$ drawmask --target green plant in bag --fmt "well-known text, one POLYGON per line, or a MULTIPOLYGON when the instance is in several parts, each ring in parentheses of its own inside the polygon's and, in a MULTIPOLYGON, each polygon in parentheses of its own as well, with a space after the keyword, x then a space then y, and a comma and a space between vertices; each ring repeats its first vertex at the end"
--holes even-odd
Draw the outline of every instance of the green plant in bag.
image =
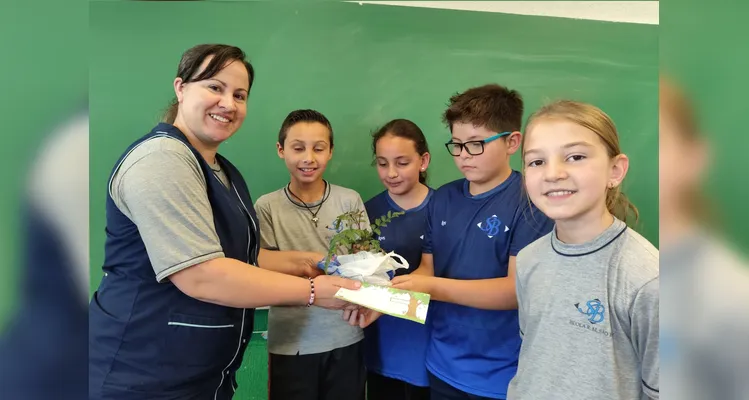
POLYGON ((373 224, 369 224, 365 216, 363 210, 355 210, 344 213, 338 216, 334 221, 331 228, 337 232, 333 237, 330 242, 329 250, 324 263, 326 274, 331 258, 337 253, 350 254, 360 251, 365 251, 378 252, 381 250, 379 242, 372 234, 372 232, 378 235, 382 234, 380 228, 385 227, 392 219, 404 214, 406 212, 396 212, 388 211, 387 215, 377 218, 373 224), (368 223, 371 231, 366 229, 368 223))

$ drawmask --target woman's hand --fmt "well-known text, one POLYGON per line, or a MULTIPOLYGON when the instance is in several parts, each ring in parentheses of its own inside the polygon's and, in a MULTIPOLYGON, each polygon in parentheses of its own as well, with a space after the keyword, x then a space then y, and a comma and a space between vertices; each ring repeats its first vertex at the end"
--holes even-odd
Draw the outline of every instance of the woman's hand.
POLYGON ((399 289, 431 294, 435 278, 431 276, 416 274, 408 274, 394 277, 391 281, 393 287, 399 289))
POLYGON ((351 304, 343 300, 336 299, 335 296, 339 289, 343 288, 353 290, 358 290, 361 286, 361 282, 335 276, 323 275, 313 278, 315 289, 315 299, 313 305, 323 308, 330 309, 341 309, 351 304))

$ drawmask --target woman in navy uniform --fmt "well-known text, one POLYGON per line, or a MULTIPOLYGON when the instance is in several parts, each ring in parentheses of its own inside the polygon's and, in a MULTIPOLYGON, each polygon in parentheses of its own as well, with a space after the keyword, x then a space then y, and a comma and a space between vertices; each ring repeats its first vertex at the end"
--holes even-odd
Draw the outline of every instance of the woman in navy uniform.
POLYGON ((236 132, 245 118, 247 99, 255 74, 241 49, 225 45, 197 45, 183 54, 173 86, 177 97, 161 123, 126 149, 111 171, 106 202, 106 235, 104 276, 89 305, 89 398, 94 399, 231 399, 237 386, 235 375, 252 332, 254 307, 269 305, 311 305, 329 308, 343 308, 346 304, 333 296, 340 287, 357 289, 357 282, 319 274, 316 264, 322 253, 260 251, 258 223, 248 188, 240 172, 217 152, 218 146, 236 132))

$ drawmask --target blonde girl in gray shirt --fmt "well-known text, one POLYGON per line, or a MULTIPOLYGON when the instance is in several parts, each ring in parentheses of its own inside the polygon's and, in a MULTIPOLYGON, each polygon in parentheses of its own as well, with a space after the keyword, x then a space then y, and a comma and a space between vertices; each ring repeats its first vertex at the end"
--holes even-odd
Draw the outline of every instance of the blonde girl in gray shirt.
POLYGON ((659 253, 655 247, 626 224, 628 214, 638 218, 637 210, 619 189, 629 167, 629 159, 621 152, 615 124, 603 111, 592 105, 571 101, 559 101, 543 107, 529 118, 522 144, 522 153, 526 188, 531 201, 546 215, 555 221, 555 228, 548 234, 521 250, 517 257, 516 289, 518 298, 520 334, 523 340, 517 373, 509 387, 507 399, 659 399, 659 365, 658 350, 659 328, 659 253))

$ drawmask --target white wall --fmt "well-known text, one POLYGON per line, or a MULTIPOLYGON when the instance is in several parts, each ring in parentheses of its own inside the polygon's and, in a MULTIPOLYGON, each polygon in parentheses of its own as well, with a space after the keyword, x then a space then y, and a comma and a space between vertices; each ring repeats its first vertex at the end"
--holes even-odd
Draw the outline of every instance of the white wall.
POLYGON ((659 1, 653 1, 348 1, 362 5, 370 4, 464 10, 484 12, 493 12, 513 14, 547 16, 554 17, 632 23, 657 25, 659 21, 659 1))

